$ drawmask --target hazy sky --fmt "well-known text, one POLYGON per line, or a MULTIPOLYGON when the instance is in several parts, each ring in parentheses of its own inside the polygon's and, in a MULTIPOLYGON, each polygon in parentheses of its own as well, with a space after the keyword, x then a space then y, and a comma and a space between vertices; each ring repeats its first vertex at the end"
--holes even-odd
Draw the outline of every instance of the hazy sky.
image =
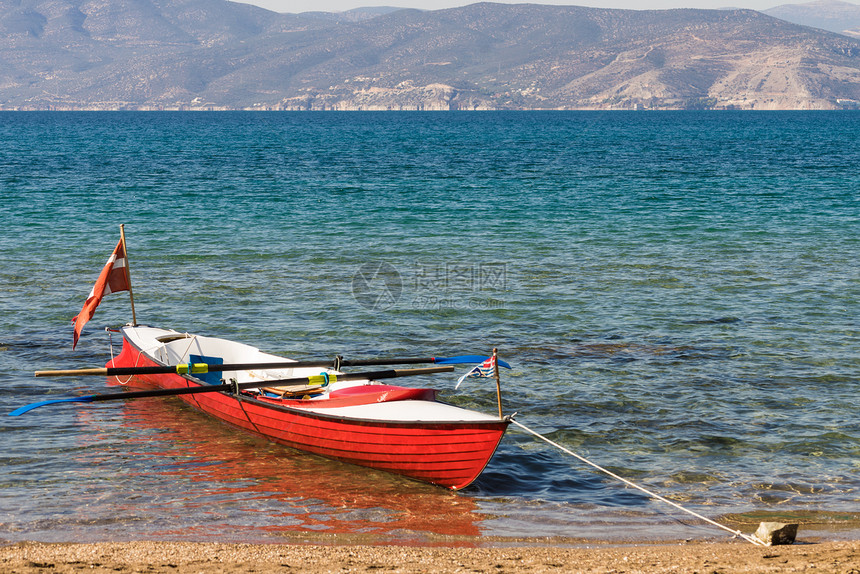
MULTIPOLYGON (((313 0, 242 0, 246 2, 279 12, 295 13, 309 11, 321 11, 336 12, 364 6, 393 6, 433 10, 471 4, 478 0, 313 0)), ((796 4, 805 3, 810 0, 607 0, 559 1, 548 0, 533 3, 543 4, 572 5, 605 8, 640 9, 700 8, 715 9, 729 7, 734 7, 763 10, 782 4, 796 4)))

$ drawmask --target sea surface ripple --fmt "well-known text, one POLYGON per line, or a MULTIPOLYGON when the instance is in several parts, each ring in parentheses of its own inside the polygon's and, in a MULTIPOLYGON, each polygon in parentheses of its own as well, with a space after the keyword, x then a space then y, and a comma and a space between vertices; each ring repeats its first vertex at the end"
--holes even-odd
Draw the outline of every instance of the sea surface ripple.
MULTIPOLYGON (((295 358, 445 355, 489 352, 494 346, 514 368, 502 374, 504 406, 517 420, 581 455, 700 513, 748 531, 764 519, 797 521, 830 537, 856 531, 860 512, 860 418, 856 401, 860 355, 860 114, 850 112, 244 113, 0 113, 0 412, 48 397, 105 391, 103 378, 35 379, 33 370, 104 365, 111 355, 108 327, 131 321, 128 294, 108 295, 72 352, 71 324, 125 224, 137 319, 142 323, 234 339, 295 358)), ((239 433, 172 400, 152 400, 46 407, 19 418, 0 416, 0 540, 178 540, 432 543, 516 538, 697 538, 723 535, 512 428, 479 481, 459 494, 309 456, 239 433)), ((456 374, 413 381, 439 389, 445 400, 491 413, 495 410, 495 385, 472 378, 455 391, 456 374)))

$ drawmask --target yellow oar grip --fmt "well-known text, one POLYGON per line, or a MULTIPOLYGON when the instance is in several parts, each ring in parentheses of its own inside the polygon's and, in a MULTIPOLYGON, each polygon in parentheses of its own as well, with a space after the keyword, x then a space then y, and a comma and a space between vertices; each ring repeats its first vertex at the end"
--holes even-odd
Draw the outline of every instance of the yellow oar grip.
POLYGON ((324 373, 319 375, 315 375, 308 377, 308 385, 318 385, 323 386, 337 381, 337 376, 333 374, 324 373))
POLYGON ((208 373, 208 364, 204 363, 197 363, 193 364, 176 364, 176 373, 181 375, 186 374, 193 374, 208 373))

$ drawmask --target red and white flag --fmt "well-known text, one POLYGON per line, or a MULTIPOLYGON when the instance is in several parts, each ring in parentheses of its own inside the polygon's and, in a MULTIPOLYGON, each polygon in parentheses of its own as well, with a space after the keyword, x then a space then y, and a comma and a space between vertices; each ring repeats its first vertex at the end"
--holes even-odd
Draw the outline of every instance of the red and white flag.
POLYGON ((491 356, 481 363, 475 366, 468 372, 459 378, 455 387, 456 390, 466 378, 473 377, 491 377, 495 374, 496 360, 496 356, 491 356))
POLYGON ((76 345, 83 327, 92 317, 103 296, 112 293, 130 290, 129 279, 127 269, 127 261, 122 239, 121 239, 103 269, 85 302, 81 311, 73 320, 75 324, 74 333, 73 350, 76 345))

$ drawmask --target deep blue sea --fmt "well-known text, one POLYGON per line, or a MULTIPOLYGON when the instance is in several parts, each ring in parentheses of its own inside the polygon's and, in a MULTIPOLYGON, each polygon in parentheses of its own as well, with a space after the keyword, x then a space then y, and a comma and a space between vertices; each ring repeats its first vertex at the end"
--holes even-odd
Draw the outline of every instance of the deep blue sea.
MULTIPOLYGON (((458 493, 302 454, 243 434, 170 399, 48 406, 14 419, 4 413, 39 399, 110 390, 103 378, 33 378, 34 370, 103 366, 112 353, 107 328, 132 321, 128 293, 107 295, 73 352, 71 324, 125 225, 137 322, 237 340, 298 359, 488 353, 494 346, 514 368, 502 377, 504 412, 576 453, 703 515, 751 533, 762 519, 800 522, 799 539, 855 536, 860 528, 860 145, 860 113, 844 112, 126 113, 0 113, 0 541, 191 540, 253 542, 504 544, 533 539, 723 539, 727 534, 632 489, 512 426, 480 480, 458 493)), ((455 391, 457 373, 406 381, 439 389, 444 400, 492 413, 496 409, 495 386, 490 379, 470 379, 455 391)))

